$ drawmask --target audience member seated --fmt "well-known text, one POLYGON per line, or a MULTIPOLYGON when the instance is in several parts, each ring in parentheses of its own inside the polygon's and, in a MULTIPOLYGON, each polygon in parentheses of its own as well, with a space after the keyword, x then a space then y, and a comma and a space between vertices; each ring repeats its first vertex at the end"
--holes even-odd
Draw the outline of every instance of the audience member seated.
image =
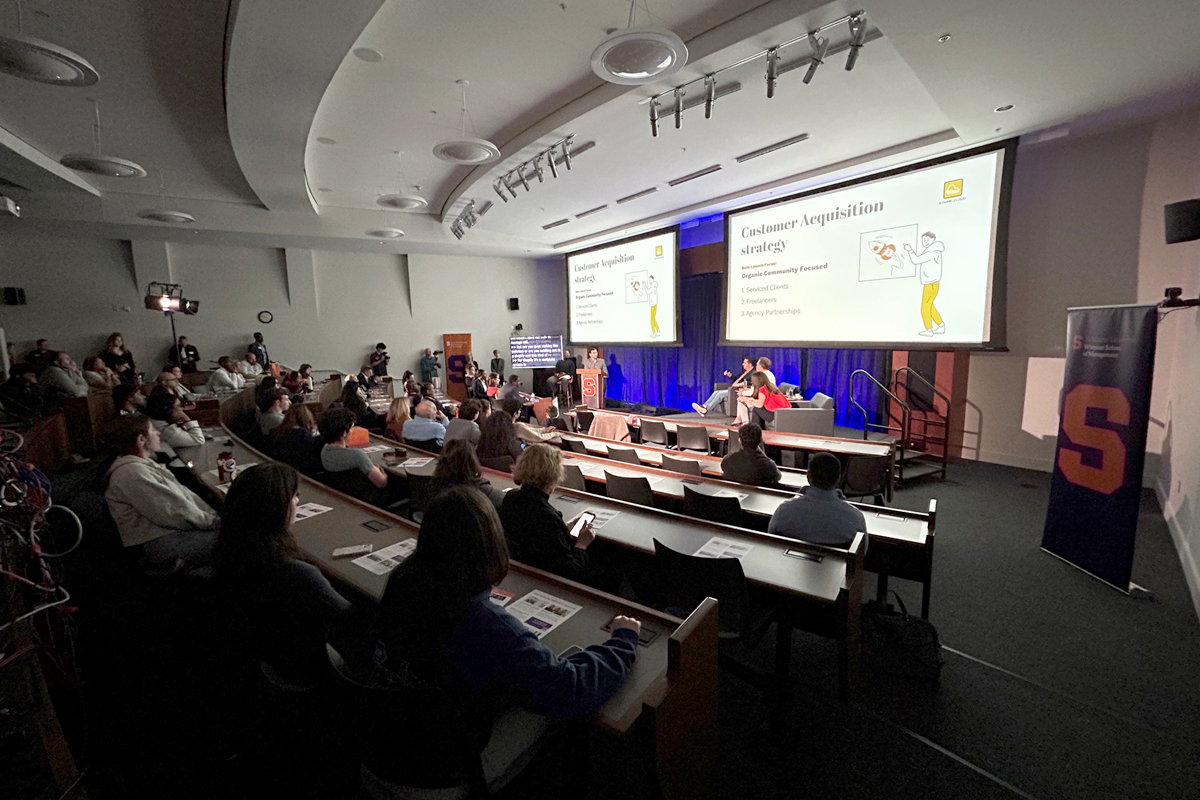
POLYGON ((47 339, 38 339, 35 344, 35 349, 28 352, 25 356, 22 362, 32 369, 38 376, 55 362, 57 352, 50 347, 47 339))
POLYGON ((236 370, 232 358, 223 355, 218 361, 219 366, 212 374, 207 385, 207 390, 211 392, 229 392, 243 390, 246 384, 245 378, 236 370))
POLYGON ((153 460, 153 455, 160 447, 160 437, 150 418, 145 416, 132 416, 118 419, 113 439, 118 456, 106 473, 105 499, 125 547, 141 547, 146 566, 162 569, 196 568, 210 566, 219 520, 216 513, 195 494, 181 484, 167 468, 153 460))
POLYGON ((363 364, 355 379, 361 389, 368 392, 376 387, 378 383, 375 377, 373 368, 367 364, 363 364))
POLYGON ((419 383, 417 382, 415 374, 411 371, 406 371, 401 378, 401 383, 405 394, 410 395, 419 395, 420 391, 419 383))
POLYGON ((489 499, 497 509, 501 507, 505 494, 502 490, 493 487, 488 479, 481 474, 481 468, 473 445, 466 438, 448 441, 439 457, 433 480, 433 484, 435 493, 457 486, 467 486, 477 489, 489 499))
POLYGON ((387 437, 397 441, 403 441, 403 426, 411 417, 411 407, 409 398, 401 396, 392 400, 385 415, 385 427, 384 432, 387 437))
POLYGON ((285 413, 281 424, 272 433, 273 452, 276 458, 308 475, 321 470, 320 455, 322 441, 317 435, 317 426, 311 411, 304 404, 294 404, 285 413))
POLYGON ((434 384, 430 382, 426 382, 420 386, 420 395, 417 403, 427 401, 432 403, 439 415, 446 416, 445 409, 436 396, 436 390, 434 384))
POLYGON ((851 544, 857 532, 866 532, 865 518, 861 510, 847 502, 841 490, 837 488, 841 475, 841 465, 837 457, 829 453, 817 453, 809 458, 807 477, 809 485, 800 489, 795 497, 780 505, 771 518, 768 532, 816 544, 846 547, 851 544))
POLYGON ((433 403, 427 400, 423 400, 417 405, 415 416, 404 423, 402 429, 402 437, 405 442, 416 445, 433 441, 440 447, 445 440, 448 421, 445 415, 434 407, 433 403))
POLYGON ((522 453, 522 445, 516 433, 511 413, 500 412, 490 414, 481 427, 481 434, 477 449, 477 454, 480 459, 510 457, 515 461, 522 453))
MULTIPOLYGON (((501 510, 505 533, 514 558, 523 563, 581 582, 589 582, 588 548, 595 539, 590 525, 585 525, 576 539, 569 533, 575 521, 564 522, 562 515, 548 500, 562 478, 561 451, 549 445, 535 444, 528 447, 517 461, 513 471, 513 480, 520 488, 506 493, 501 510)), ((494 419, 505 415, 492 415, 494 419)))
POLYGON ((50 389, 59 391, 71 397, 86 397, 89 392, 89 386, 80 369, 66 352, 58 352, 52 364, 44 369, 40 376, 40 383, 50 389))
MULTIPOLYGON (((439 686, 466 705, 469 727, 475 735, 489 789, 497 790, 549 727, 549 718, 586 717, 597 710, 614 695, 629 675, 638 652, 639 621, 622 616, 615 617, 608 641, 561 657, 530 633, 519 620, 489 600, 490 589, 501 582, 508 572, 509 554, 497 514, 481 493, 466 487, 456 487, 436 497, 424 517, 414 553, 392 573, 367 636, 346 660, 361 678, 379 686, 439 686)), ((409 796, 397 787, 387 784, 390 797, 409 796)))
POLYGON ((12 366, 10 371, 11 377, 0 386, 0 404, 10 413, 26 416, 39 416, 47 410, 45 387, 39 384, 34 368, 27 364, 17 364, 12 366))
POLYGON ((275 428, 282 424, 286 413, 291 407, 291 396, 287 389, 280 387, 275 387, 268 395, 269 403, 263 411, 259 418, 260 431, 265 434, 271 434, 275 428))
MULTIPOLYGON (((158 449, 172 459, 178 458, 174 448, 204 445, 205 438, 198 422, 189 418, 183 410, 181 400, 162 386, 155 386, 150 393, 145 404, 144 412, 152 421, 159 434, 161 445, 158 449)), ((185 466, 180 461, 179 466, 185 466)))
POLYGON ((334 407, 340 407, 353 412, 360 426, 376 433, 382 432, 386 422, 385 417, 378 414, 371 409, 359 392, 357 381, 349 380, 344 386, 338 402, 334 407))
POLYGON ((136 383, 136 366, 132 354, 125 349, 122 333, 114 332, 108 337, 104 350, 98 355, 112 371, 117 374, 122 382, 131 383, 136 383))
POLYGON ((738 428, 738 433, 741 449, 724 457, 722 461, 722 475, 725 480, 756 486, 773 486, 779 482, 781 475, 778 467, 772 459, 767 456, 762 447, 762 430, 757 424, 749 423, 738 428))
POLYGON ((176 370, 181 370, 177 365, 169 371, 165 371, 159 374, 156 380, 157 384, 162 387, 185 403, 194 403, 199 397, 198 395, 185 388, 180 381, 180 376, 176 374, 176 370))
POLYGON ((314 384, 312 374, 312 366, 309 364, 302 364, 298 370, 293 371, 286 377, 282 383, 283 387, 287 389, 294 394, 306 394, 314 391, 314 384))
POLYGON ((145 397, 134 385, 121 383, 112 390, 112 397, 114 408, 114 413, 116 417, 132 416, 141 414, 145 404, 145 397))
POLYGON ((324 647, 332 625, 348 613, 352 605, 335 590, 318 568, 302 560, 290 528, 300 501, 297 474, 291 466, 269 463, 251 466, 236 477, 225 498, 223 520, 215 545, 214 564, 216 575, 231 599, 245 612, 259 657, 291 683, 308 686, 319 684, 328 667, 324 647))
POLYGON ((195 374, 198 370, 198 364, 200 356, 196 347, 188 343, 187 337, 180 336, 177 344, 171 348, 168 357, 169 364, 180 368, 182 374, 195 374))
POLYGON ((468 384, 468 398, 485 399, 489 397, 488 392, 488 384, 484 373, 476 371, 472 376, 468 384))
POLYGON ((790 407, 790 402, 786 396, 769 378, 769 373, 761 371, 751 374, 751 382, 753 389, 750 395, 739 397, 738 402, 746 407, 749 414, 749 420, 758 423, 761 428, 767 428, 774 422, 775 412, 780 409, 790 407))
POLYGON ((495 397, 496 401, 515 400, 521 401, 520 377, 515 374, 510 375, 507 383, 496 392, 495 397))
POLYGON ((478 444, 481 432, 477 421, 483 406, 483 401, 472 399, 466 402, 460 409, 457 417, 448 422, 445 438, 446 443, 460 439, 468 440, 473 448, 478 444))
POLYGON ((263 374, 263 366, 257 362, 257 357, 254 352, 247 352, 243 361, 237 363, 237 371, 248 381, 254 381, 259 376, 263 374))
POLYGON ((362 473, 376 489, 384 489, 388 484, 388 474, 381 468, 373 464, 368 454, 359 449, 346 448, 346 442, 352 429, 356 423, 355 415, 350 411, 343 408, 331 408, 323 414, 318 424, 321 437, 325 443, 320 451, 320 461, 322 469, 330 473, 336 473, 356 470, 362 473))
POLYGON ((94 356, 84 361, 83 375, 90 388, 101 390, 111 390, 120 383, 120 379, 104 362, 99 356, 94 356))
POLYGON ((499 374, 493 373, 488 376, 488 383, 486 391, 487 397, 494 398, 497 394, 499 390, 501 382, 501 378, 499 374))

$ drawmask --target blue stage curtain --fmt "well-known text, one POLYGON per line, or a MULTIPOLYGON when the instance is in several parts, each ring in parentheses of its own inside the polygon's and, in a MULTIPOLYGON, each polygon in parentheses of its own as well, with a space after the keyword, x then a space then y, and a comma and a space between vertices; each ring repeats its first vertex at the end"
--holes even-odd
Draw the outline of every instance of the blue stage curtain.
MULTIPOLYGON (((728 369, 736 375, 740 374, 742 357, 769 357, 778 382, 800 386, 805 398, 818 390, 835 398, 836 424, 862 428, 862 415, 849 403, 849 376, 856 369, 866 369, 882 381, 886 378, 890 357, 888 351, 803 349, 777 347, 759 348, 718 346, 721 336, 721 311, 724 275, 706 274, 681 281, 680 292, 683 347, 605 347, 609 371, 608 396, 625 402, 688 409, 692 402, 702 402, 710 395, 714 383, 729 381, 721 374, 728 369)), ((878 398, 864 389, 871 403, 863 403, 875 422, 879 416, 878 398)))

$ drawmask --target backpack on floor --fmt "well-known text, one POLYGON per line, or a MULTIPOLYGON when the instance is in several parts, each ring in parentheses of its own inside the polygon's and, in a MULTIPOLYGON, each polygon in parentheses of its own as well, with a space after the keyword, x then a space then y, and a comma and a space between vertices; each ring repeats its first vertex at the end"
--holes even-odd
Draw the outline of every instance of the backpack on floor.
POLYGON ((864 605, 861 623, 863 656, 868 663, 882 671, 902 677, 937 682, 943 662, 937 629, 928 620, 909 615, 901 597, 893 591, 898 611, 890 604, 882 607, 873 602, 864 605))

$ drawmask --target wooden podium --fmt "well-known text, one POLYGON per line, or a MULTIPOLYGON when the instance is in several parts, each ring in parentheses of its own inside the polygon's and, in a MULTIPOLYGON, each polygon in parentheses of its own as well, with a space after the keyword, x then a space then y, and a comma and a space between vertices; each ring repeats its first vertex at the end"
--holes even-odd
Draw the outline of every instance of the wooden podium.
POLYGON ((581 368, 576 370, 579 378, 582 402, 590 408, 602 409, 604 405, 605 389, 605 377, 602 370, 596 369, 581 368))

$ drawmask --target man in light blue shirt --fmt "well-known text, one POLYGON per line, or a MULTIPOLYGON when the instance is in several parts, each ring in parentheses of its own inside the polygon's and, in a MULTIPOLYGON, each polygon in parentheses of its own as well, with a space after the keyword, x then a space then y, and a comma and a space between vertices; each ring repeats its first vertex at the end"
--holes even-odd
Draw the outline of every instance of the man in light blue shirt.
POLYGON ((850 545, 858 532, 866 532, 865 518, 861 510, 850 504, 837 486, 841 475, 841 466, 836 456, 829 453, 817 453, 810 458, 807 475, 809 486, 802 488, 796 497, 781 504, 774 513, 769 523, 768 532, 811 543, 844 548, 850 545))
POLYGON ((416 416, 406 421, 402 428, 402 436, 407 443, 435 441, 439 446, 443 444, 449 419, 434 406, 430 400, 424 400, 416 406, 416 416))

